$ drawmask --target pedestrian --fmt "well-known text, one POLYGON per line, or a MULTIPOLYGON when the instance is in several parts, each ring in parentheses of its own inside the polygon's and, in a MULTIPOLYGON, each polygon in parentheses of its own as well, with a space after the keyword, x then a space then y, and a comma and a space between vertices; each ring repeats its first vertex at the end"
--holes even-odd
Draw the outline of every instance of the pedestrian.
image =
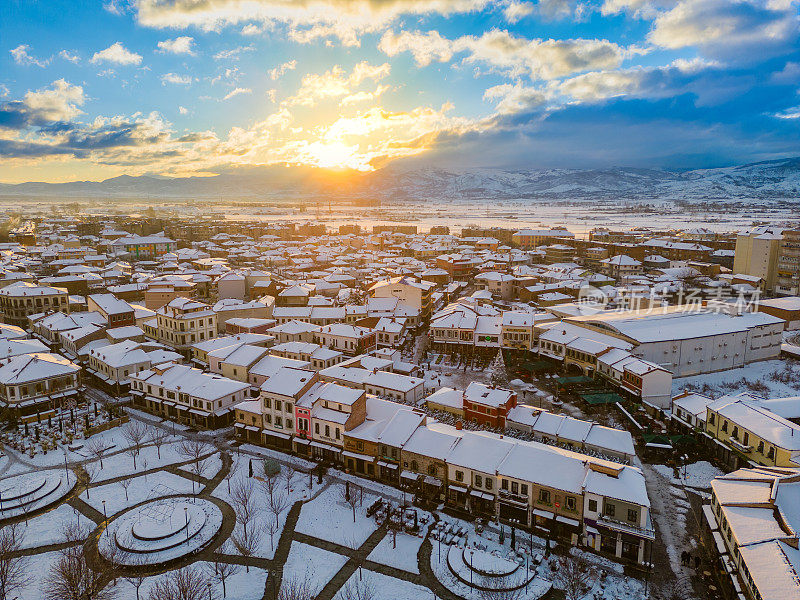
POLYGON ((695 556, 694 559, 694 566, 695 570, 699 570, 699 569, 701 565, 701 559, 699 556, 695 556))
POLYGON ((687 551, 682 551, 681 556, 681 560, 682 566, 686 566, 687 560, 687 551))

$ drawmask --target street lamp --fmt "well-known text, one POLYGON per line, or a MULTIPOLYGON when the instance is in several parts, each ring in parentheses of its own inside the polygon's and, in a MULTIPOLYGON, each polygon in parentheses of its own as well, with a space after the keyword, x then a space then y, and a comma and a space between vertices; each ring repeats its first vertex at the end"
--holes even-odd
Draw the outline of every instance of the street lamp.
POLYGON ((108 522, 106 508, 106 500, 103 500, 102 502, 104 518, 104 527, 106 535, 107 538, 108 536, 108 522))
POLYGON ((209 581, 207 584, 208 590, 208 594, 209 600, 213 600, 212 597, 212 583, 209 581))
POLYGON ((64 452, 65 472, 67 480, 67 485, 69 485, 69 470, 68 465, 67 452, 66 448, 64 448, 64 452))
POLYGON ((188 546, 189 539, 188 520, 188 507, 184 506, 185 523, 186 535, 186 540, 188 546))

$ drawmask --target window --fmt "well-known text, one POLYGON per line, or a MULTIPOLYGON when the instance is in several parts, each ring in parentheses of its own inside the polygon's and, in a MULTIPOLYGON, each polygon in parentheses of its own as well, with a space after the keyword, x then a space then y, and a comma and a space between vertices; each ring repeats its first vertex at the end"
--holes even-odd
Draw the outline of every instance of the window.
POLYGON ((491 478, 487 478, 485 481, 485 486, 487 490, 492 490, 493 488, 493 481, 491 478))
POLYGON ((591 498, 588 502, 588 510, 591 512, 596 512, 597 510, 597 501, 591 498))
POLYGON ((290 413, 293 411, 293 404, 289 402, 286 402, 285 405, 285 412, 290 413))
POLYGON ((427 469, 428 475, 435 476, 437 475, 437 469, 436 465, 430 464, 427 469))
POLYGON ((455 477, 456 481, 461 482, 463 482, 464 479, 464 475, 463 471, 456 471, 455 473, 455 477))
POLYGON ((521 483, 521 494, 527 497, 528 495, 528 485, 523 483, 522 485, 521 483))
POLYGON ((275 403, 275 410, 277 411, 281 411, 282 409, 282 403, 280 400, 276 400, 275 403))
MULTIPOLYGON (((508 480, 503 479, 502 481, 501 479, 501 489, 507 491, 509 488, 509 484, 508 480)), ((513 482, 512 485, 513 487, 513 482)))
MULTIPOLYGON (((518 482, 512 482, 511 485, 511 492, 514 494, 518 494, 519 489, 519 485, 518 482)), ((507 484, 508 483, 504 480, 503 484, 507 484)))
POLYGON ((278 427, 283 427, 283 421, 281 417, 280 416, 276 416, 275 419, 275 426, 278 427))
POLYGON ((727 421, 723 421, 722 430, 723 432, 727 432, 728 430, 728 423, 727 421))
POLYGON ((627 514, 627 518, 628 522, 635 523, 638 521, 638 511, 637 511, 633 509, 628 509, 627 514))
POLYGON ((479 475, 475 475, 474 478, 474 482, 476 487, 482 487, 483 483, 482 478, 483 477, 479 475))
POLYGON ((330 437, 330 427, 329 425, 325 425, 325 435, 326 437, 330 437))
POLYGON ((606 504, 605 510, 605 514, 610 517, 614 517, 615 515, 615 505, 613 504, 606 504))
POLYGON ((319 423, 315 423, 315 433, 318 434, 320 433, 320 430, 319 423))
POLYGON ((715 415, 714 413, 710 413, 709 416, 709 423, 710 425, 714 425, 715 423, 715 415))
POLYGON ((768 451, 767 457, 772 460, 773 458, 774 460, 775 454, 774 447, 770 446, 769 450, 768 451))
POLYGON ((540 490, 539 495, 539 503, 546 504, 550 504, 550 492, 547 490, 540 490))
POLYGON ((763 441, 759 441, 757 451, 759 452, 757 453, 763 454, 764 452, 764 443, 763 441))
POLYGON ((290 419, 286 419, 285 424, 286 428, 288 429, 292 429, 293 425, 293 421, 290 419))
POLYGON ((269 398, 265 398, 264 401, 264 408, 266 409, 270 409, 271 407, 271 401, 269 398))
POLYGON ((575 511, 576 509, 576 501, 575 497, 568 496, 570 497, 566 497, 566 509, 571 511, 575 511))

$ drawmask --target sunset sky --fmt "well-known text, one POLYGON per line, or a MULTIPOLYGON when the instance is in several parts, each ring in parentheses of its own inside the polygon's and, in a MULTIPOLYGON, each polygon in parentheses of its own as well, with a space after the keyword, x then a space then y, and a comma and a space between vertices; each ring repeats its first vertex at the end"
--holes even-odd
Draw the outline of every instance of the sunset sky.
POLYGON ((285 163, 368 170, 402 159, 445 168, 491 167, 602 167, 614 165, 679 168, 712 167, 800 154, 800 48, 797 0, 409 0, 2 0, 0 7, 0 182, 98 180, 122 174, 207 175, 246 165, 285 163))

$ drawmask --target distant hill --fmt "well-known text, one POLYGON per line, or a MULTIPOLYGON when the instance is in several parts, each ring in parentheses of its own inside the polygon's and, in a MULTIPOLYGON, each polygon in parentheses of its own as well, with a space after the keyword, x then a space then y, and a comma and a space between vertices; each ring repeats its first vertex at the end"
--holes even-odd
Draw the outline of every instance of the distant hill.
POLYGON ((297 199, 315 197, 433 200, 526 199, 587 199, 672 200, 700 201, 734 199, 800 200, 800 158, 795 157, 725 168, 678 171, 621 167, 605 169, 488 169, 450 170, 394 164, 373 172, 339 172, 304 166, 277 165, 245 168, 211 177, 172 178, 149 176, 121 176, 99 182, 80 181, 54 184, 35 182, 19 184, 0 184, 0 195, 75 198, 155 197, 211 199, 297 199))

